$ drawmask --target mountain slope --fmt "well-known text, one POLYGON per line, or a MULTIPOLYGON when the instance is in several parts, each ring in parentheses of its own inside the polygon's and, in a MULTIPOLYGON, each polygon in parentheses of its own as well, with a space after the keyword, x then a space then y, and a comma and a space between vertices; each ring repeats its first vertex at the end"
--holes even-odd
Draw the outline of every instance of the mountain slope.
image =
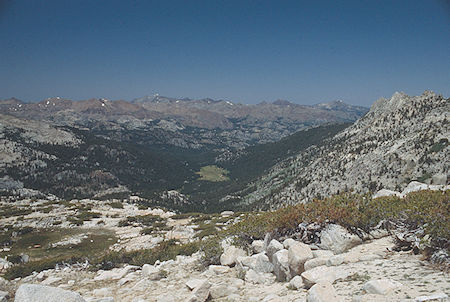
POLYGON ((330 139, 321 147, 312 147, 277 165, 266 175, 253 184, 257 189, 242 200, 243 204, 252 204, 261 208, 277 207, 283 204, 291 204, 309 200, 316 197, 322 197, 352 189, 359 192, 375 191, 381 189, 402 189, 411 179, 437 183, 447 183, 450 153, 447 140, 450 136, 449 118, 450 112, 450 102, 441 95, 427 91, 420 96, 411 97, 401 93, 396 93, 389 99, 381 99, 375 102, 368 113, 354 124, 330 139))

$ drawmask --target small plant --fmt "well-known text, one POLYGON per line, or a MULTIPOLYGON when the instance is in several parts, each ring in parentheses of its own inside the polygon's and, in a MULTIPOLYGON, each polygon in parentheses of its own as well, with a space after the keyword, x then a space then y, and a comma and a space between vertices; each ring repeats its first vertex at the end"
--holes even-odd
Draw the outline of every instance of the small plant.
POLYGON ((112 201, 114 202, 110 202, 109 205, 110 206, 113 208, 118 209, 123 209, 124 207, 122 202, 116 201, 112 201))
POLYGON ((220 257, 223 252, 223 249, 220 243, 220 237, 218 236, 213 236, 215 237, 210 237, 200 242, 200 250, 203 254, 201 259, 202 265, 207 266, 213 264, 220 264, 220 257))

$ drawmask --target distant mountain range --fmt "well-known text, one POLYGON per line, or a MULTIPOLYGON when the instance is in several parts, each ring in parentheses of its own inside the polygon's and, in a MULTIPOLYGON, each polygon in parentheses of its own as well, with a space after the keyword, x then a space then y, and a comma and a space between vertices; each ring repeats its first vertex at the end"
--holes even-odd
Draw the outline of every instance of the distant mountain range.
POLYGON ((364 114, 368 109, 337 102, 308 106, 298 105, 285 101, 252 105, 244 105, 221 100, 204 99, 198 100, 169 98, 156 95, 137 99, 130 102, 99 99, 76 101, 59 98, 50 98, 37 103, 27 103, 14 99, 0 100, 0 191, 21 195, 52 194, 66 198, 79 198, 138 194, 146 197, 161 205, 194 210, 210 210, 218 206, 225 206, 218 201, 228 194, 244 189, 248 182, 253 180, 279 161, 336 133, 364 114), (216 175, 220 182, 204 181, 199 175, 202 171, 225 172, 227 176, 216 175), (176 196, 175 200, 167 200, 168 196, 176 196), (176 189, 180 194, 168 193, 176 189))
POLYGON ((255 144, 276 141, 299 130, 326 123, 345 122, 352 122, 366 113, 368 109, 364 107, 347 105, 340 101, 311 106, 294 104, 287 101, 276 101, 272 103, 262 103, 254 105, 245 105, 222 100, 204 99, 194 100, 185 98, 179 99, 155 95, 136 99, 130 102, 120 100, 112 101, 105 99, 93 99, 78 101, 69 100, 57 97, 44 100, 37 103, 25 103, 17 99, 0 100, 0 112, 20 118, 36 120, 49 121, 57 125, 61 125, 92 128, 104 128, 119 127, 128 129, 154 129, 158 128, 164 131, 179 131, 187 128, 206 129, 209 133, 205 136, 200 135, 193 139, 187 138, 183 141, 178 137, 166 141, 175 145, 193 147, 205 146, 203 142, 213 140, 213 144, 221 144, 231 147, 244 147, 255 144))

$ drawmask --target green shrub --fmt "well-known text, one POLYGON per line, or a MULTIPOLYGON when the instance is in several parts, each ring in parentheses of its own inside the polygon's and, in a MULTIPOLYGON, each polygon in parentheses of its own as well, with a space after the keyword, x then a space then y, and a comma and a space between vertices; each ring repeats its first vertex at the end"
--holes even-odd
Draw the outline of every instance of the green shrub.
POLYGON ((220 242, 221 238, 218 236, 213 236, 201 241, 200 246, 200 250, 203 254, 201 259, 202 265, 207 266, 213 264, 220 264, 220 256, 223 252, 223 249, 220 242))
POLYGON ((113 208, 118 209, 122 209, 124 208, 123 203, 118 201, 113 201, 115 202, 110 202, 109 205, 110 206, 113 208))

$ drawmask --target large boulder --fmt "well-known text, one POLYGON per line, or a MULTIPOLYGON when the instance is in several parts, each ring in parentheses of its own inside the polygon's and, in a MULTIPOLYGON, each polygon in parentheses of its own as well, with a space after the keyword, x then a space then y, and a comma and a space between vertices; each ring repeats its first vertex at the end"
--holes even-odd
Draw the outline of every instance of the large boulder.
POLYGON ((264 241, 260 240, 254 240, 251 245, 252 249, 254 253, 259 253, 264 252, 264 241))
POLYGON ((15 302, 40 302, 44 301, 49 302, 62 302, 60 301, 69 302, 86 302, 78 293, 58 288, 47 286, 32 284, 22 284, 18 289, 15 294, 15 302))
POLYGON ((277 281, 286 281, 286 279, 288 279, 290 275, 289 266, 288 254, 288 250, 284 249, 277 251, 272 257, 272 262, 274 266, 274 272, 277 281))
POLYGON ((332 283, 339 278, 338 277, 335 267, 319 266, 314 268, 313 268, 302 273, 301 275, 305 284, 306 287, 308 288, 314 285, 314 284, 323 283, 332 283))
POLYGON ((238 266, 247 267, 254 270, 254 271, 262 273, 268 273, 273 272, 274 266, 269 260, 269 259, 264 253, 261 253, 253 255, 250 257, 238 257, 237 262, 238 266))
POLYGON ((321 257, 320 258, 316 258, 312 259, 309 260, 304 263, 304 270, 306 271, 316 267, 326 265, 329 258, 321 257))
POLYGON ((211 285, 207 280, 203 280, 192 290, 192 294, 188 300, 190 302, 203 302, 207 300, 209 298, 211 285))
POLYGON ((382 279, 378 280, 372 280, 365 283, 363 287, 363 290, 367 293, 371 294, 386 295, 388 294, 395 289, 401 287, 402 285, 401 283, 390 279, 382 279))
POLYGON ((272 261, 272 258, 275 253, 283 249, 284 249, 284 245, 275 239, 272 239, 268 245, 266 249, 266 253, 269 258, 270 261, 272 261))
POLYGON ((294 241, 290 242, 288 252, 288 259, 290 271, 290 276, 291 278, 302 273, 304 270, 305 272, 304 266, 305 262, 313 258, 312 252, 309 246, 300 242, 294 241))
POLYGON ((340 302, 341 300, 338 296, 334 288, 331 283, 322 283, 320 284, 316 284, 310 288, 308 292, 306 301, 309 302, 340 302))
POLYGON ((163 277, 162 276, 160 272, 160 269, 152 265, 148 264, 144 264, 142 268, 142 274, 146 277, 151 280, 159 280, 163 277))
POLYGON ((381 197, 393 196, 402 197, 402 194, 399 192, 386 189, 381 189, 372 196, 373 199, 381 197))
POLYGON ((363 242, 357 235, 349 233, 345 228, 339 225, 333 224, 329 224, 321 231, 320 236, 321 243, 317 245, 322 249, 330 250, 337 254, 342 253, 355 246, 363 242))
POLYGON ((235 264, 238 257, 241 257, 246 256, 246 252, 242 249, 238 248, 234 246, 229 246, 224 249, 224 251, 220 257, 220 261, 221 265, 224 265, 231 266, 235 264))

